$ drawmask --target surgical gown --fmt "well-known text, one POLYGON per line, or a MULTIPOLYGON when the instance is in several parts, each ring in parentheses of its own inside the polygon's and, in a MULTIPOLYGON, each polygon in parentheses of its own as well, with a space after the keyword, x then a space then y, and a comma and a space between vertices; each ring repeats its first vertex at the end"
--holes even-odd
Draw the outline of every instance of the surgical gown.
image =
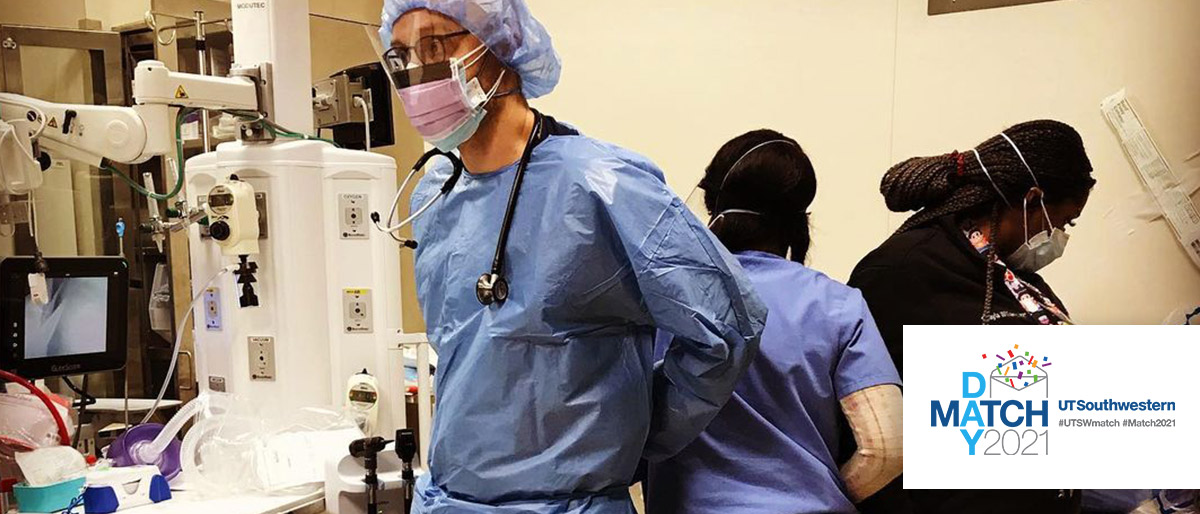
POLYGON ((900 379, 860 292, 803 265, 765 252, 747 251, 736 255, 771 312, 764 334, 760 354, 736 388, 733 396, 701 436, 672 458, 650 466, 648 476, 648 514, 787 513, 855 513, 839 471, 838 453, 844 437, 852 437, 838 426, 842 413, 840 400, 862 389, 887 384, 900 385, 900 379))
MULTIPOLYGON (((504 273, 512 286, 509 300, 485 307, 476 300, 474 283, 490 266, 517 164, 480 176, 465 173, 456 186, 415 223, 417 288, 430 339, 440 355, 436 386, 438 404, 429 456, 431 473, 418 480, 415 512, 566 513, 634 513, 627 489, 641 458, 657 460, 671 456, 692 441, 727 400, 737 380, 755 354, 767 312, 737 263, 667 187, 659 170, 645 158, 618 147, 577 134, 551 136, 535 148, 523 182, 507 247, 504 273), (653 362, 655 326, 678 335, 661 362, 653 362)), ((449 176, 448 165, 431 170, 414 191, 412 206, 425 204, 449 176)))

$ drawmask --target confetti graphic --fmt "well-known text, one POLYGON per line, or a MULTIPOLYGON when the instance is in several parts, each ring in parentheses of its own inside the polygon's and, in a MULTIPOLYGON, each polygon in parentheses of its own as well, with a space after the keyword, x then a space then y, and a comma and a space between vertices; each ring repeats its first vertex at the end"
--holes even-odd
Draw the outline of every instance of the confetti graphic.
MULTIPOLYGON (((1044 354, 1040 360, 1030 351, 1023 351, 1019 354, 1013 350, 1019 350, 1019 345, 1014 345, 1012 350, 1005 350, 1008 356, 1007 360, 1002 353, 994 354, 996 358, 1000 360, 992 374, 992 378, 997 382, 1019 391, 1038 383, 1045 381, 1048 375, 1043 368, 1051 364, 1049 357, 1044 354)), ((983 359, 988 359, 987 354, 982 354, 983 359)))

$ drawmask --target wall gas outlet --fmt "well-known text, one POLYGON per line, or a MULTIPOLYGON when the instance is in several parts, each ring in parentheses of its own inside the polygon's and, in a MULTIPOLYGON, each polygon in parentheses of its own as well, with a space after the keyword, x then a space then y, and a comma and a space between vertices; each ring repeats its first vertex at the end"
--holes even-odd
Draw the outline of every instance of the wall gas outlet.
POLYGON ((248 336, 249 348, 248 354, 249 358, 250 379, 254 381, 271 381, 275 380, 275 357, 274 338, 269 336, 248 336))
POLYGON ((205 326, 207 331, 220 331, 222 327, 220 308, 220 294, 218 289, 214 287, 206 290, 204 294, 205 326))
POLYGON ((339 230, 341 239, 367 239, 369 234, 365 212, 367 207, 367 194, 357 194, 345 193, 338 196, 339 230))
POLYGON ((367 289, 345 289, 343 296, 343 305, 345 333, 373 333, 373 323, 371 290, 367 289))

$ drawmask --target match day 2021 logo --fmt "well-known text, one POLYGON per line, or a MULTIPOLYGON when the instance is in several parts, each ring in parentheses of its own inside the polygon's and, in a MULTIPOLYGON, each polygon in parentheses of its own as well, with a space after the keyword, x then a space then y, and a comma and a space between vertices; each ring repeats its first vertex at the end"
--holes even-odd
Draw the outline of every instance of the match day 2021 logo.
POLYGON ((1200 389, 1196 385, 1196 363, 1200 361, 1197 326, 1054 326, 1018 325, 909 326, 904 328, 904 489, 1093 489, 1200 488, 1200 439, 1200 389), (1121 356, 1129 355, 1129 341, 1137 341, 1137 357, 1124 364, 1121 356))
POLYGON ((962 371, 961 399, 931 401, 930 423, 932 427, 956 427, 964 443, 964 450, 970 455, 1049 455, 1049 373, 1045 370, 1052 364, 1047 356, 1020 349, 1020 344, 1014 344, 1012 349, 1006 349, 991 356, 983 353, 983 359, 995 362, 995 368, 988 368, 987 375, 977 371, 962 371), (986 392, 988 399, 982 399, 986 392))

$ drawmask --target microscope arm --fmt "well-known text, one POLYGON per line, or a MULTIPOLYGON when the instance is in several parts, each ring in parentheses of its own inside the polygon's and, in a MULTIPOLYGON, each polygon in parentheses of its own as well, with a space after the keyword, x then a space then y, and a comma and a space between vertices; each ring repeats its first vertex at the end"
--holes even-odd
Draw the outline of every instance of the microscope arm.
POLYGON ((58 155, 99 167, 102 160, 132 164, 144 162, 152 157, 171 154, 175 151, 173 106, 218 110, 259 111, 260 89, 251 76, 218 77, 172 72, 162 63, 157 61, 141 61, 136 68, 133 88, 135 107, 55 103, 14 94, 0 93, 0 119, 38 121, 40 116, 46 116, 46 126, 37 141, 42 147, 58 155))

